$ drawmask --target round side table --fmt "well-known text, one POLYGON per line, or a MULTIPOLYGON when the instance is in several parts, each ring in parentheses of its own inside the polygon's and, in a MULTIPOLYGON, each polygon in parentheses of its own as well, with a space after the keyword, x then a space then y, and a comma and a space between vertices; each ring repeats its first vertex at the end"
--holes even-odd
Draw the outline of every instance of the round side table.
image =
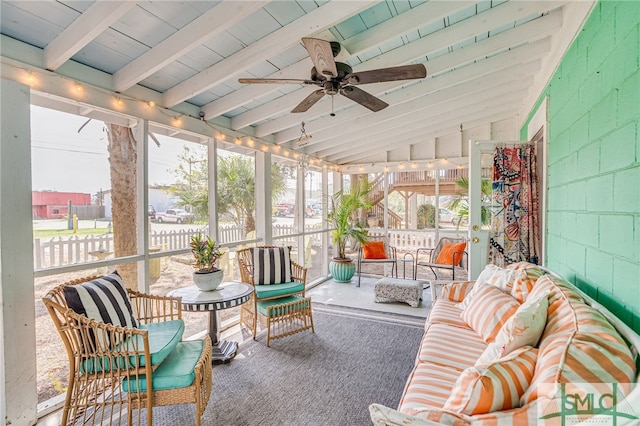
POLYGON ((169 296, 182 298, 182 307, 185 311, 196 312, 209 312, 209 318, 208 333, 213 344, 213 363, 227 363, 235 356, 237 349, 237 342, 232 341, 218 340, 218 328, 216 311, 235 307, 247 302, 255 289, 249 284, 238 282, 223 282, 215 291, 201 291, 194 285, 174 290, 168 293, 169 296))

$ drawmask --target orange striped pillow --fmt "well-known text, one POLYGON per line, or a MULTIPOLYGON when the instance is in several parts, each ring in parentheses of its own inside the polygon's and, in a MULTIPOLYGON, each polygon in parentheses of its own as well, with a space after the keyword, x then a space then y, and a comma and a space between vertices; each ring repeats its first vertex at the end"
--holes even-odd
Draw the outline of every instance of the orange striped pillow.
POLYGON ((467 368, 456 381, 450 396, 443 407, 443 409, 470 415, 482 414, 497 411, 506 410, 518 407, 520 398, 530 385, 536 365, 537 349, 529 346, 525 346, 516 350, 505 357, 483 368, 473 367, 467 368))
POLYGON ((494 341, 496 336, 502 327, 506 322, 516 311, 520 304, 514 299, 496 287, 489 285, 479 285, 474 292, 474 296, 467 307, 462 311, 461 316, 464 321, 487 343, 494 341))

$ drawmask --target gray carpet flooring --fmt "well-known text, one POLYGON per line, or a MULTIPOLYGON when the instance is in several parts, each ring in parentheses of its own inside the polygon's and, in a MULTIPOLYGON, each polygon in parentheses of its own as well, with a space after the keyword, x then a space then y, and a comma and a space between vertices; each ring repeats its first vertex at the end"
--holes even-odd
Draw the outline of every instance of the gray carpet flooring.
MULTIPOLYGON (((396 408, 413 365, 423 330, 423 321, 408 320, 382 314, 371 316, 361 312, 342 309, 335 310, 319 305, 314 311, 315 335, 309 331, 273 341, 270 349, 265 346, 266 335, 259 335, 257 341, 250 340, 240 345, 238 356, 228 364, 215 366, 213 370, 213 391, 202 424, 227 426, 254 425, 266 426, 339 425, 351 426, 371 424, 367 407, 372 403, 379 403, 396 408)), ((154 408, 154 425, 182 425, 195 424, 194 408, 189 405, 154 408)))

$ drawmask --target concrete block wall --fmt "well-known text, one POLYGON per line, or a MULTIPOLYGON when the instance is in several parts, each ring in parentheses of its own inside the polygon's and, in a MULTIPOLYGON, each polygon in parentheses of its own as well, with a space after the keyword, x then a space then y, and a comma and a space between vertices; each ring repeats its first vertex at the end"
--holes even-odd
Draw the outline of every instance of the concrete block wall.
MULTIPOLYGON (((573 282, 620 317, 636 331, 640 332, 640 15, 640 1, 601 0, 596 5, 581 31, 566 54, 541 98, 548 96, 548 188, 547 265, 573 282)), ((526 122, 521 134, 526 134, 526 122)))

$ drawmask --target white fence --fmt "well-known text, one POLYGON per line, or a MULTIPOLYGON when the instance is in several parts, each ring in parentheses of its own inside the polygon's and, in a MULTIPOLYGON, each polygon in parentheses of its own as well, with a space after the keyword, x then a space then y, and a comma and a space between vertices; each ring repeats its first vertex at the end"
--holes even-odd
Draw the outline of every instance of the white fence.
MULTIPOLYGON (((106 253, 112 254, 113 246, 113 234, 100 234, 102 235, 74 236, 68 238, 56 237, 46 240, 38 238, 34 239, 34 270, 39 270, 99 260, 106 253)), ((420 230, 392 229, 388 230, 389 244, 402 251, 413 251, 421 247, 435 247, 436 241, 435 230, 420 230)), ((153 232, 149 235, 149 244, 151 248, 160 247, 164 250, 188 249, 191 236, 195 235, 200 232, 207 233, 206 227, 202 229, 193 229, 153 232)), ((235 226, 219 227, 220 243, 228 243, 245 240, 244 228, 235 226)), ((274 225, 272 232, 279 243, 286 242, 295 245, 298 237, 292 236, 286 239, 287 235, 296 234, 292 225, 274 225)), ((448 236, 466 236, 466 230, 439 230, 439 237, 448 236)), ((305 232, 312 232, 321 230, 321 225, 311 225, 306 227, 305 232)), ((373 228, 369 229, 370 235, 381 235, 385 231, 381 228, 373 228)), ((321 234, 312 234, 313 244, 317 245, 321 244, 321 234)))

